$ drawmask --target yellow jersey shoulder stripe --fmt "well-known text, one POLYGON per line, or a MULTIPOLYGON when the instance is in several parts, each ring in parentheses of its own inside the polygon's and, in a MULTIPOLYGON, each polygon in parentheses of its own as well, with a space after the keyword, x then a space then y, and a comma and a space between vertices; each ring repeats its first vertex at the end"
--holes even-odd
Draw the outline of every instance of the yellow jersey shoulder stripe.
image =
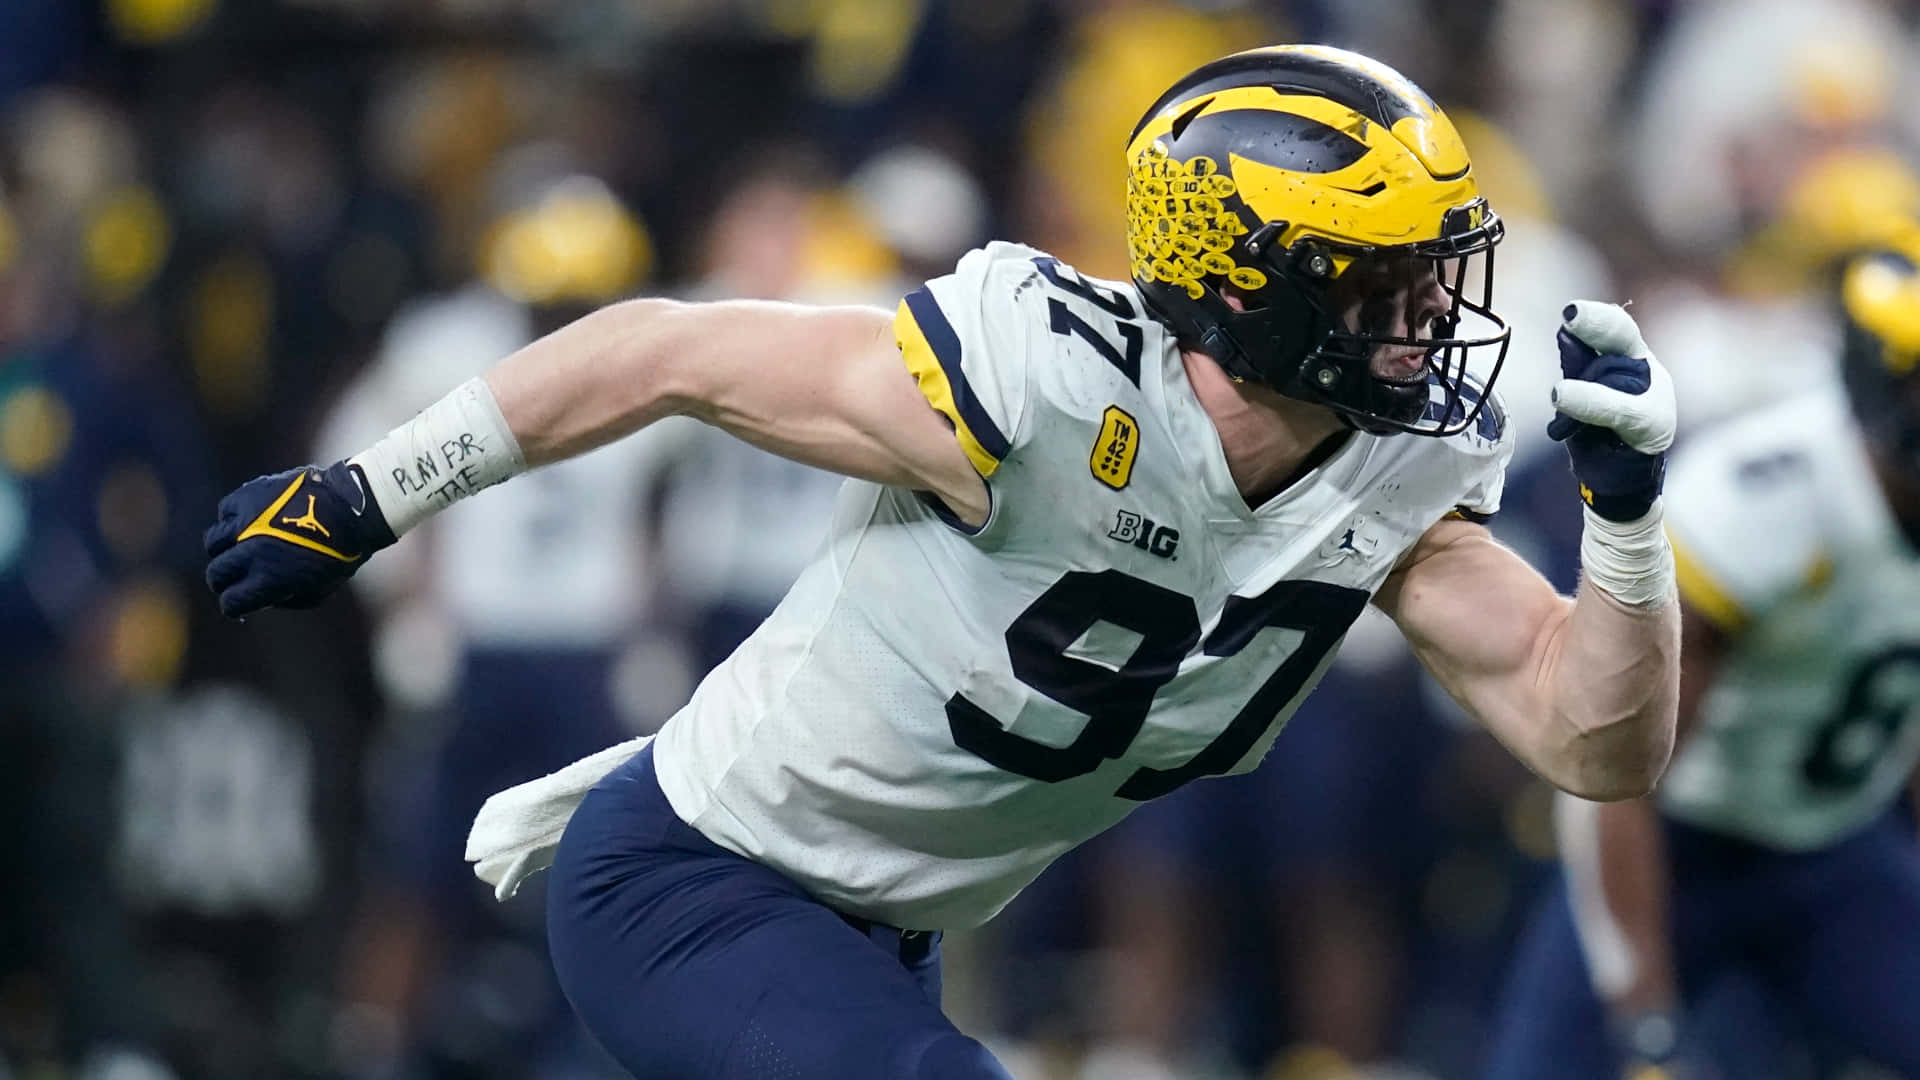
POLYGON ((981 476, 990 476, 1010 450, 1010 445, 969 385, 961 362, 961 342, 928 289, 923 287, 904 297, 894 319, 896 339, 907 365, 930 404, 948 418, 964 451, 981 476))
POLYGON ((1701 563, 1669 529, 1668 536, 1674 556, 1677 581, 1681 596, 1686 603, 1723 631, 1735 633, 1744 628, 1750 615, 1725 587, 1719 584, 1701 563))

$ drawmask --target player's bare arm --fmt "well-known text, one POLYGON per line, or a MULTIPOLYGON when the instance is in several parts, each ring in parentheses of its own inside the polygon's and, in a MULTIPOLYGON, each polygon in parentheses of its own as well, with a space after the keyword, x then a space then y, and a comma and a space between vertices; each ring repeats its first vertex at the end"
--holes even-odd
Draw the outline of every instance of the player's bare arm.
POLYGON ((1554 390, 1558 414, 1549 433, 1566 441, 1587 507, 1582 551, 1585 579, 1574 599, 1561 598, 1542 577, 1471 521, 1446 519, 1432 527, 1408 554, 1377 597, 1438 681, 1534 771, 1572 795, 1607 801, 1644 796, 1659 779, 1671 754, 1679 693, 1680 617, 1659 495, 1675 420, 1670 381, 1623 308, 1580 301, 1567 307, 1559 342, 1564 377, 1554 390))
POLYGON ((237 617, 267 606, 306 607, 319 602, 377 551, 451 504, 535 466, 578 455, 670 415, 692 415, 784 457, 851 476, 931 492, 969 525, 986 520, 989 504, 985 485, 943 417, 929 405, 903 361, 886 313, 875 309, 741 301, 698 303, 642 298, 614 304, 576 320, 505 358, 487 376, 466 382, 366 451, 327 468, 305 467, 255 479, 223 500, 219 518, 207 534, 208 580, 226 614, 237 617), (278 543, 241 545, 260 536, 278 543))
POLYGON ((690 415, 792 460, 862 479, 930 491, 970 522, 985 520, 986 489, 945 422, 925 401, 902 362, 888 312, 862 307, 815 307, 764 301, 685 303, 662 299, 638 299, 608 306, 508 356, 485 377, 529 467, 578 455, 671 414, 690 415))
POLYGON ((1441 684, 1531 769, 1562 790, 1593 800, 1632 799, 1649 791, 1664 769, 1673 741, 1679 662, 1679 616, 1672 601, 1644 607, 1623 604, 1589 581, 1570 601, 1478 523, 1449 519, 1431 528, 1377 596, 1380 606, 1397 621, 1422 662, 1441 684))

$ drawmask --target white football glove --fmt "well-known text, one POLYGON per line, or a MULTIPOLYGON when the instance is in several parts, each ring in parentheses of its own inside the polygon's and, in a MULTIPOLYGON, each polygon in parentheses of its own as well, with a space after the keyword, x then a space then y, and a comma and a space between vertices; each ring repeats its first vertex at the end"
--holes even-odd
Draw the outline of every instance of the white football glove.
POLYGON ((1659 495, 1664 477, 1665 453, 1675 440, 1677 411, 1671 376, 1649 350, 1634 320, 1618 305, 1595 301, 1574 301, 1565 307, 1558 342, 1563 377, 1551 390, 1558 413, 1548 428, 1549 437, 1566 443, 1584 501, 1601 516, 1618 522, 1643 518, 1659 495))

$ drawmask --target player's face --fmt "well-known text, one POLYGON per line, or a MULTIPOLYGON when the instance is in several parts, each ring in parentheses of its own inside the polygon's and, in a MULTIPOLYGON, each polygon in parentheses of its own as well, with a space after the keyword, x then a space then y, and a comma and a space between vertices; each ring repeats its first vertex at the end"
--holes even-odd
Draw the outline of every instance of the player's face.
MULTIPOLYGON (((1329 292, 1329 302, 1349 331, 1376 337, 1402 338, 1416 343, 1448 336, 1447 318, 1452 308, 1451 300, 1441 283, 1438 264, 1433 260, 1396 255, 1374 260, 1356 260, 1336 281, 1329 292)), ((1376 346, 1370 359, 1370 371, 1375 377, 1394 382, 1413 382, 1425 379, 1428 347, 1417 344, 1383 344, 1376 346)))

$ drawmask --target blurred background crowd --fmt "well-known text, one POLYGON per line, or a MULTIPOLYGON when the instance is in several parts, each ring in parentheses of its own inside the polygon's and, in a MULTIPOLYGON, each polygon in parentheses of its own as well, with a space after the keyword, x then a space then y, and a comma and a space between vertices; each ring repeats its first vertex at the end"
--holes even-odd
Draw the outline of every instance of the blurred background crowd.
MULTIPOLYGON (((1100 276, 1124 276, 1122 143, 1144 105, 1198 62, 1250 45, 1314 39, 1378 55, 1429 89, 1459 124, 1510 236, 1499 252, 1495 299, 1517 330, 1503 388, 1522 438, 1497 531, 1570 589, 1580 520, 1562 454, 1543 438, 1559 304, 1575 296, 1627 300, 1676 378, 1686 431, 1827 378, 1837 347, 1820 269, 1892 215, 1920 210, 1919 3, 1841 0, 4 0, 0 22, 0 1078, 590 1078, 616 1075, 572 1023, 545 964, 539 882, 501 906, 460 860, 467 822, 485 795, 661 722, 776 600, 821 537, 836 481, 674 422, 578 461, 531 474, 414 532, 318 611, 223 622, 200 582, 199 536, 220 493, 256 474, 355 452, 467 375, 593 305, 635 293, 891 303, 986 239, 1020 238, 1100 276)), ((1471 1077, 1519 926, 1555 855, 1547 792, 1424 680, 1389 624, 1366 620, 1258 773, 1186 788, 1058 864, 994 926, 949 941, 949 1010, 1027 1078, 1125 1077, 1157 1060, 1193 1077, 1471 1077)))

